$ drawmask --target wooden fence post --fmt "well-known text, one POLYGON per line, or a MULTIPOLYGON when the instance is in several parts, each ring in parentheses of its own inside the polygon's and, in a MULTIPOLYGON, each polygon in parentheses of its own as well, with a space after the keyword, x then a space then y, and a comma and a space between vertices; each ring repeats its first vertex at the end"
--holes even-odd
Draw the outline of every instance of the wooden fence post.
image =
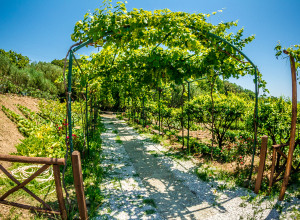
POLYGON ((84 192, 83 181, 81 163, 80 154, 78 151, 74 151, 72 154, 72 163, 74 180, 74 184, 76 192, 77 200, 79 211, 80 216, 81 220, 87 220, 88 218, 86 204, 84 192))
POLYGON ((42 164, 44 165, 24 181, 21 183, 0 164, 0 170, 6 175, 14 182, 18 185, 9 190, 0 197, 0 203, 3 204, 29 210, 32 210, 44 213, 49 213, 53 214, 60 215, 63 220, 67 220, 67 214, 64 202, 63 194, 61 185, 60 172, 59 165, 65 165, 65 159, 59 158, 32 157, 9 155, 0 154, 0 161, 16 162, 23 163, 27 163, 42 164), (49 168, 50 165, 53 165, 53 170, 57 196, 60 210, 60 212, 54 210, 44 201, 27 188, 24 186, 27 184, 39 175, 49 168), (12 193, 21 189, 22 189, 42 204, 43 204, 44 208, 43 208, 7 201, 4 199, 12 193))
POLYGON ((59 165, 53 165, 53 170, 55 182, 56 187, 56 191, 59 205, 61 216, 63 220, 67 220, 67 213, 64 201, 62 189, 61 183, 60 172, 59 165))
POLYGON ((289 178, 291 173, 292 163, 293 154, 295 146, 295 134, 296 130, 297 114, 297 79, 295 62, 295 58, 290 54, 286 51, 284 51, 284 53, 289 55, 290 59, 291 70, 292 78, 292 112, 291 125, 290 136, 289 149, 286 167, 286 172, 285 170, 282 186, 280 191, 279 200, 281 202, 284 198, 285 192, 287 187, 289 178))
POLYGON ((263 136, 262 139, 260 154, 260 160, 259 165, 258 172, 256 180, 255 189, 254 191, 257 195, 260 189, 263 176, 264 168, 265 168, 265 164, 267 149, 268 136, 263 136))

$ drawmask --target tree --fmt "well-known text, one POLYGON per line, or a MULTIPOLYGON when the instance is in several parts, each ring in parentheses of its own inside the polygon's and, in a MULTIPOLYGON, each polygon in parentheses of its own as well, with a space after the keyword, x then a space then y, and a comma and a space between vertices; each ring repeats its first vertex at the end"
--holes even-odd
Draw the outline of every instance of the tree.
POLYGON ((14 64, 20 69, 22 69, 28 65, 30 60, 29 59, 27 56, 22 56, 24 55, 15 52, 11 50, 10 49, 7 53, 5 50, 1 49, 0 50, 0 54, 1 54, 9 58, 10 62, 14 64))
POLYGON ((190 112, 193 116, 199 123, 203 123, 204 126, 213 133, 215 134, 219 148, 221 148, 226 138, 226 133, 232 124, 234 122, 245 114, 246 110, 246 105, 245 101, 241 98, 233 94, 228 94, 228 96, 222 95, 213 94, 213 99, 211 99, 210 95, 206 95, 200 96, 191 101, 188 106, 190 112), (214 123, 212 127, 212 120, 214 120, 214 123), (213 119, 212 114, 215 114, 213 119))

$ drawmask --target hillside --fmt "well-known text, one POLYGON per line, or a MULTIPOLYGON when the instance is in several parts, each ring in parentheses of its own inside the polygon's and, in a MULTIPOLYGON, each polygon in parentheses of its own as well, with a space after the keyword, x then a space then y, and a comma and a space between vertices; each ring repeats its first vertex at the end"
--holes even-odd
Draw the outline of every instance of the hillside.
MULTIPOLYGON (((0 112, 0 153, 3 154, 7 154, 11 153, 16 152, 15 144, 16 145, 24 138, 22 134, 18 131, 16 124, 14 123, 8 118, 7 117, 1 109, 0 112)), ((20 104, 34 111, 38 111, 38 105, 39 99, 34 98, 30 97, 13 95, 14 94, 0 94, 0 106, 4 105, 5 107, 10 109, 17 113, 22 115, 22 114, 15 105, 20 104)), ((5 167, 9 166, 7 162, 0 162, 0 164, 4 165, 5 167)))

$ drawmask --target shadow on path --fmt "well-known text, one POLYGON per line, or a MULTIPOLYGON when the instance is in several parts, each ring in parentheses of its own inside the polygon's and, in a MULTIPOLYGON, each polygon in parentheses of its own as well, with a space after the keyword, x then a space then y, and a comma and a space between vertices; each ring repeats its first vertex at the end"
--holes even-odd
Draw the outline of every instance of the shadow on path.
POLYGON ((126 129, 122 129, 125 127, 116 119, 112 118, 108 119, 106 115, 102 119, 114 122, 114 127, 118 130, 120 138, 123 143, 122 143, 131 160, 137 173, 143 182, 149 193, 151 198, 153 199, 161 216, 166 219, 203 219, 213 215, 214 214, 212 210, 211 205, 204 201, 199 200, 199 198, 184 185, 182 181, 175 177, 168 167, 164 166, 158 158, 148 153, 146 148, 142 142, 135 139, 135 137, 126 129))
MULTIPOLYGON (((191 174, 194 170, 194 167, 186 168, 182 169, 174 166, 174 163, 169 159, 163 159, 155 155, 150 153, 149 149, 155 148, 155 144, 150 141, 144 140, 123 122, 115 118, 115 115, 102 115, 102 118, 105 122, 110 124, 117 130, 123 145, 133 165, 135 170, 149 193, 149 197, 153 199, 157 207, 156 207, 161 217, 165 219, 238 219, 243 216, 246 217, 253 216, 253 210, 251 206, 243 207, 240 205, 244 201, 240 198, 250 193, 243 189, 235 190, 226 190, 219 194, 216 189, 219 183, 215 181, 205 182, 201 181, 195 176, 191 174)), ((264 216, 270 219, 278 219, 278 214, 274 209, 264 210, 264 216)), ((262 209, 269 209, 265 207, 262 209)))

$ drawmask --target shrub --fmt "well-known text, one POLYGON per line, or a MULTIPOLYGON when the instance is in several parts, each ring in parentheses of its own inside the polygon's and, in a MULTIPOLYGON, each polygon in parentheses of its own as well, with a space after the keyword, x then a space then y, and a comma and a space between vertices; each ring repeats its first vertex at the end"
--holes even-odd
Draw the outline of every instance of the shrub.
POLYGON ((215 94, 214 97, 214 102, 212 102, 211 98, 207 95, 200 96, 191 101, 186 107, 192 116, 197 122, 202 123, 212 132, 214 132, 219 146, 221 148, 223 144, 226 139, 226 133, 230 127, 233 122, 240 118, 244 115, 246 109, 246 105, 245 101, 241 98, 233 94, 229 94, 228 96, 215 94), (212 117, 214 114, 213 129, 212 128, 212 117))

